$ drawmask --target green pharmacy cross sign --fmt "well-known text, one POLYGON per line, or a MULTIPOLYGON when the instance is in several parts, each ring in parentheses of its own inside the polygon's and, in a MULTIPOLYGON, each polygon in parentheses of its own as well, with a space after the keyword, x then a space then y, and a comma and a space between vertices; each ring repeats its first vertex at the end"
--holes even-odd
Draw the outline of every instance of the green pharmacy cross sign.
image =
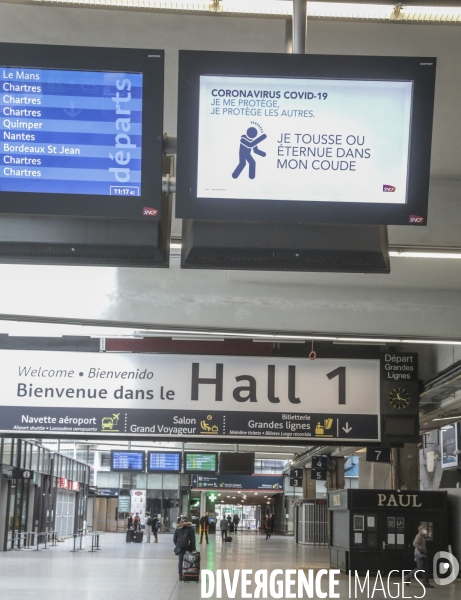
POLYGON ((213 493, 209 495, 209 499, 214 503, 216 501, 217 497, 214 493, 213 493))

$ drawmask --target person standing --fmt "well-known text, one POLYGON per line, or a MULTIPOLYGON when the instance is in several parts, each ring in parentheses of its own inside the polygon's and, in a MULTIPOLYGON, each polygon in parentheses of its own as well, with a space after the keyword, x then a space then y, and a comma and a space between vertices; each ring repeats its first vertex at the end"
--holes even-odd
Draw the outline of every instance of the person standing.
POLYGON ((415 549, 415 554, 416 568, 411 571, 404 579, 405 583, 409 585, 411 580, 418 571, 422 571, 422 575, 423 585, 427 588, 433 588, 434 586, 430 585, 427 573, 427 553, 425 535, 427 535, 427 531, 426 526, 420 525, 418 528, 418 533, 413 541, 413 545, 415 549))
POLYGON ((194 528, 184 515, 174 531, 173 542, 175 546, 174 551, 178 558, 178 565, 179 581, 183 581, 182 572, 183 562, 184 556, 187 551, 192 552, 196 552, 196 540, 194 528))
POLYGON ((221 533, 222 537, 222 541, 225 541, 225 539, 227 536, 229 526, 229 522, 228 519, 223 516, 223 517, 220 522, 221 533))
POLYGON ((144 525, 146 533, 146 543, 150 543, 151 539, 152 529, 152 518, 150 517, 150 513, 148 510, 144 519, 144 525))
POLYGON ((206 543, 209 544, 208 536, 209 520, 208 516, 208 512, 206 512, 201 518, 199 522, 200 524, 200 533, 201 531, 200 539, 200 543, 202 543, 204 534, 206 539, 206 543))
POLYGON ((270 518, 270 525, 271 535, 274 535, 275 525, 276 520, 275 517, 275 513, 272 513, 271 517, 270 518))
POLYGON ((154 543, 158 543, 158 530, 160 526, 160 521, 157 514, 154 514, 152 518, 152 531, 154 538, 154 543))
POLYGON ((269 516, 266 516, 265 523, 266 540, 270 539, 271 535, 271 520, 269 516))
POLYGON ((237 533, 238 525, 240 521, 240 519, 237 513, 235 513, 233 519, 234 526, 234 530, 235 534, 237 533))

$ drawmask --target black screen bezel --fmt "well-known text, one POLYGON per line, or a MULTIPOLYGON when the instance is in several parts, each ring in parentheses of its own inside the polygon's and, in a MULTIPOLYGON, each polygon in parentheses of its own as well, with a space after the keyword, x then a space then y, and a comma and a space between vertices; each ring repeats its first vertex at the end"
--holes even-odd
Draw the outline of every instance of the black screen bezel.
POLYGON ((254 469, 255 453, 243 453, 222 452, 220 455, 219 474, 224 475, 254 475, 254 469), (250 456, 252 459, 252 470, 246 470, 242 468, 235 470, 225 470, 223 463, 227 460, 241 461, 242 459, 246 460, 250 460, 250 456), (232 459, 228 458, 232 456, 232 459))
POLYGON ((147 456, 147 473, 156 473, 158 474, 163 473, 167 473, 180 474, 182 471, 182 456, 181 452, 174 452, 166 451, 168 452, 152 451, 148 451, 147 456), (166 469, 150 469, 150 458, 152 454, 174 454, 179 456, 179 466, 178 470, 166 469))
POLYGON ((25 214, 131 218, 143 218, 143 207, 153 208, 159 212, 155 216, 149 215, 149 219, 161 217, 163 136, 164 68, 164 50, 145 49, 105 48, 0 43, 0 67, 53 69, 68 70, 131 72, 143 73, 143 107, 141 177, 141 195, 133 198, 110 196, 74 194, 0 191, 0 213, 17 214, 25 214))
POLYGON ((211 473, 216 474, 218 470, 218 453, 214 452, 184 452, 184 474, 206 474, 211 473), (216 464, 215 470, 200 470, 190 469, 192 470, 187 469, 187 459, 189 455, 214 455, 215 459, 215 466, 216 464))
POLYGON ((145 473, 146 469, 145 470, 146 458, 146 451, 120 450, 111 450, 111 455, 110 472, 123 473, 123 472, 136 473, 145 473), (113 468, 114 453, 133 454, 143 454, 143 469, 133 469, 129 468, 125 469, 121 469, 113 468))
MULTIPOLYGON (((176 195, 176 217, 188 219, 264 221, 319 223, 336 223, 414 225, 426 225, 428 199, 436 62, 436 58, 272 54, 194 51, 179 51, 178 140, 176 195), (200 75, 356 79, 413 81, 413 99, 410 138, 410 153, 406 204, 396 205, 360 203, 274 200, 217 199, 197 197, 197 181, 200 75), (411 214, 423 218, 410 221, 411 214)), ((382 118, 392 118, 391 114, 382 118)))

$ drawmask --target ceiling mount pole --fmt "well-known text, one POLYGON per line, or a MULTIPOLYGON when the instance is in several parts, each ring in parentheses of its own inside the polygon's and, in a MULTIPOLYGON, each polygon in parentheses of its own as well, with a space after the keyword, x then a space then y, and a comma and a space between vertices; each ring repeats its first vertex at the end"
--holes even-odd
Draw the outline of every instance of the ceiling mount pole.
POLYGON ((307 0, 293 0, 293 18, 292 22, 293 34, 293 46, 292 52, 295 54, 306 54, 307 22, 307 0))

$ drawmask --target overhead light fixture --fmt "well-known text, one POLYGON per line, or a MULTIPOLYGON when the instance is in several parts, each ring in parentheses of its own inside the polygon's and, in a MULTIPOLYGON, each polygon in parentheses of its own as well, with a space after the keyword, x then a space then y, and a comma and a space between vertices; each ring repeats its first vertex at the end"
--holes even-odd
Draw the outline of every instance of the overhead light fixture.
POLYGON ((412 21, 454 24, 461 22, 461 10, 459 7, 439 6, 402 6, 399 13, 399 21, 412 21))
POLYGON ((441 421, 455 419, 461 419, 461 415, 455 415, 453 416, 446 417, 442 417, 431 419, 434 421, 441 421))
MULTIPOLYGON (((292 16, 292 2, 285 0, 219 0, 204 2, 185 0, 31 0, 36 3, 64 5, 78 7, 90 6, 94 8, 145 10, 168 13, 215 14, 233 16, 253 16, 275 18, 288 18, 292 16)), ((322 19, 395 22, 417 22, 441 24, 445 23, 454 24, 461 23, 461 10, 456 7, 418 6, 401 6, 397 1, 392 4, 381 4, 350 2, 309 1, 307 5, 307 14, 309 19, 322 19)))
MULTIPOLYGON (((309 342, 328 341, 335 343, 370 344, 411 344, 448 345, 461 346, 461 339, 404 338, 392 337, 337 335, 327 335, 311 333, 300 334, 282 333, 269 333, 241 331, 222 331, 175 329, 158 328, 154 326, 141 328, 128 324, 124 327, 114 324, 114 326, 80 323, 67 323, 62 320, 58 321, 46 321, 27 320, 23 317, 14 315, 0 315, 0 335, 36 337, 82 336, 95 338, 118 339, 158 338, 165 337, 185 340, 198 339, 202 341, 222 341, 226 339, 248 339, 254 341, 263 341, 271 343, 287 343, 291 341, 309 342)), ((262 453, 266 454, 278 454, 276 453, 262 453)))
POLYGON ((461 259, 461 252, 447 252, 423 251, 408 251, 390 251, 388 256, 395 258, 413 258, 436 259, 461 259))

